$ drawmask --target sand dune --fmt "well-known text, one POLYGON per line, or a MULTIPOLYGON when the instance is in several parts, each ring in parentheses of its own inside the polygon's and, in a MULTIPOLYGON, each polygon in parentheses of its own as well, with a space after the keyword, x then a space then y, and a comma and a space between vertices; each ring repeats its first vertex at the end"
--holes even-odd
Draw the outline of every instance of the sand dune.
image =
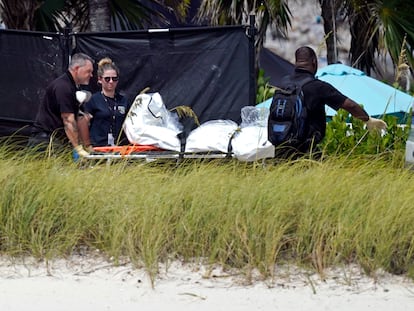
POLYGON ((129 263, 121 263, 117 266, 97 256, 75 256, 65 260, 57 260, 47 263, 28 259, 12 262, 8 259, 0 259, 0 310, 16 311, 27 310, 79 310, 210 310, 355 310, 414 310, 414 282, 400 276, 392 276, 386 273, 377 273, 376 278, 365 277, 357 267, 349 267, 327 271, 324 280, 320 275, 287 267, 275 267, 276 274, 273 280, 260 280, 259 276, 253 275, 250 281, 245 276, 232 271, 224 271, 218 267, 207 270, 205 266, 175 262, 167 266, 162 265, 153 287, 146 271, 141 268, 135 268, 129 263))

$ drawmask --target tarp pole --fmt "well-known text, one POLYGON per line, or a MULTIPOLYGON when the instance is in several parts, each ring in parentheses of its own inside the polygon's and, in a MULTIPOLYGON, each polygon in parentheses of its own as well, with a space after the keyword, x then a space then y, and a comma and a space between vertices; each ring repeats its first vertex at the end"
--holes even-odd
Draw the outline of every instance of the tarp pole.
POLYGON ((255 63, 256 59, 255 54, 256 50, 255 49, 255 38, 256 34, 255 21, 255 16, 256 15, 253 14, 249 15, 249 27, 247 33, 249 40, 249 65, 250 68, 249 72, 250 76, 249 82, 250 80, 249 91, 249 105, 254 106, 256 103, 256 67, 255 63))
POLYGON ((64 29, 63 36, 63 53, 62 57, 63 57, 62 67, 62 72, 64 72, 67 70, 69 63, 69 58, 71 54, 72 48, 71 43, 72 33, 72 29, 71 25, 67 25, 64 29))

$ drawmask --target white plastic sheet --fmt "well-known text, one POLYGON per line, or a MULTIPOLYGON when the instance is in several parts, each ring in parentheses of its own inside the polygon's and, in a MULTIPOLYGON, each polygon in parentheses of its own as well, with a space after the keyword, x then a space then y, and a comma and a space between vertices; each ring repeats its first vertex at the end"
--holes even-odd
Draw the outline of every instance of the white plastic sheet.
POLYGON ((242 120, 239 131, 236 134, 232 141, 232 146, 233 152, 236 158, 241 161, 254 161, 266 158, 273 158, 275 150, 273 145, 268 141, 267 126, 267 121, 269 113, 269 109, 250 106, 247 106, 241 109, 241 116, 242 120))
POLYGON ((229 144, 232 136, 238 128, 238 124, 231 120, 212 120, 202 124, 191 132, 187 139, 186 148, 185 150, 188 152, 209 152, 213 151, 224 152, 224 153, 228 152, 229 144))
MULTIPOLYGON (((235 122, 231 120, 212 120, 204 123, 192 131, 187 138, 185 152, 193 153, 210 152, 218 152, 227 153, 230 149, 234 156, 241 161, 254 161, 265 158, 270 158, 274 156, 274 147, 267 139, 267 121, 269 110, 266 108, 261 108, 250 106, 242 108, 241 113, 242 122, 240 126, 235 122)), ((182 126, 179 122, 177 115, 167 110, 159 93, 141 94, 137 96, 128 114, 124 123, 124 130, 128 139, 132 143, 144 145, 153 145, 166 150, 180 151, 180 142, 177 136, 182 130, 182 126)))
POLYGON ((182 127, 176 115, 167 110, 159 93, 154 93, 150 94, 140 94, 136 97, 126 118, 124 124, 124 131, 130 143, 145 145, 153 145, 166 150, 180 151, 180 142, 176 135, 182 131, 182 127))

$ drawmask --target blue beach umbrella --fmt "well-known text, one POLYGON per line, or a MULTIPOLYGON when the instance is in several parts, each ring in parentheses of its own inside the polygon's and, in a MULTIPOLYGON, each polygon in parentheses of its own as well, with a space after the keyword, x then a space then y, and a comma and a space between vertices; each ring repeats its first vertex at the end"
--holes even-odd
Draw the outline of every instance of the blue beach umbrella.
MULTIPOLYGON (((364 109, 372 116, 380 116, 384 114, 395 114, 395 115, 407 113, 414 103, 414 97, 376 79, 367 76, 364 72, 342 64, 332 64, 318 70, 316 74, 317 78, 331 84, 346 96, 352 99, 359 104, 363 105, 364 109)), ((326 112, 329 117, 336 113, 334 110, 326 106, 326 112)))

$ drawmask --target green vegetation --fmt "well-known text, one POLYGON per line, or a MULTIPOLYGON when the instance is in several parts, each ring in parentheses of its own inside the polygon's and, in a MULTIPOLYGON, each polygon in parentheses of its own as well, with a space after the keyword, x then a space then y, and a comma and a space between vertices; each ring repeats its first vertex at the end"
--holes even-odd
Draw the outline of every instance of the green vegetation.
POLYGON ((372 154, 387 153, 393 156, 393 152, 405 152, 405 143, 407 140, 411 126, 411 114, 407 113, 399 117, 392 115, 386 115, 381 118, 387 123, 387 131, 386 135, 376 131, 372 132, 368 132, 365 128, 364 122, 351 116, 347 111, 340 109, 328 124, 325 138, 322 143, 322 148, 326 154, 347 154, 351 155, 362 154, 372 154))
POLYGON ((158 263, 176 259, 185 261, 199 260, 206 264, 218 264, 239 269, 248 276, 252 269, 258 269, 264 277, 273 277, 275 262, 299 265, 322 273, 325 268, 335 265, 354 263, 361 265, 368 274, 374 274, 377 268, 414 277, 414 193, 411 186, 414 182, 413 172, 405 168, 401 152, 372 155, 325 156, 323 160, 312 160, 307 157, 294 161, 247 163, 232 160, 183 162, 178 166, 170 162, 163 163, 121 162, 82 167, 72 162, 67 155, 49 158, 40 158, 23 152, 10 150, 3 147, 0 153, 0 179, 2 186, 0 201, 0 254, 12 256, 34 256, 40 260, 68 256, 83 249, 93 250, 99 249, 101 253, 119 260, 127 258, 137 265, 144 265, 152 278, 157 274, 158 263))
POLYGON ((276 88, 269 83, 270 79, 269 77, 265 76, 265 73, 263 69, 259 69, 258 74, 257 81, 256 100, 256 104, 258 104, 272 97, 273 97, 276 88))

